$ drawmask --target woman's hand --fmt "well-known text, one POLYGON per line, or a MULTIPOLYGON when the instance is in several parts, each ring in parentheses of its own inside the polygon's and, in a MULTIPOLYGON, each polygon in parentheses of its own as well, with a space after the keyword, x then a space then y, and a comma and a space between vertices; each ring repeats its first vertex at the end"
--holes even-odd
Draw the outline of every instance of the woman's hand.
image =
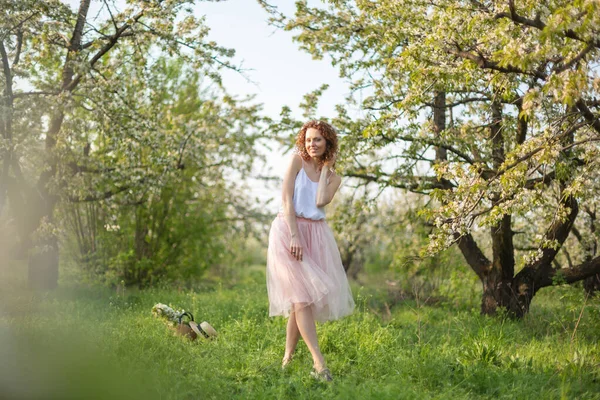
POLYGON ((300 242, 297 237, 292 237, 291 241, 290 242, 290 251, 293 257, 297 259, 298 261, 302 261, 302 246, 300 242))
POLYGON ((336 155, 334 154, 330 159, 324 162, 323 167, 320 172, 319 184, 317 189, 316 202, 316 206, 319 208, 326 206, 331 202, 335 194, 341 183, 341 179, 332 168, 336 161, 336 155))
POLYGON ((331 158, 332 159, 327 160, 324 162, 324 166, 328 168, 333 168, 334 165, 337 157, 336 156, 338 155, 334 154, 333 154, 331 158))

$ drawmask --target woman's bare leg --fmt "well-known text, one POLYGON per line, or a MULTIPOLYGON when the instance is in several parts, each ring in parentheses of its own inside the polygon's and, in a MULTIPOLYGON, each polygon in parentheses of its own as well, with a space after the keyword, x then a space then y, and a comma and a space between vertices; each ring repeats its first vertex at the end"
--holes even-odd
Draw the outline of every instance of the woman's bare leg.
POLYGON ((296 319, 296 315, 294 311, 292 311, 288 320, 286 332, 286 343, 285 352, 283 360, 284 365, 288 363, 295 351, 298 342, 300 337, 300 332, 297 325, 296 319))
POLYGON ((296 316, 295 320, 299 331, 302 337, 313 357, 314 367, 317 371, 321 371, 325 366, 325 360, 319 348, 314 317, 311 308, 305 304, 295 304, 294 312, 296 316))

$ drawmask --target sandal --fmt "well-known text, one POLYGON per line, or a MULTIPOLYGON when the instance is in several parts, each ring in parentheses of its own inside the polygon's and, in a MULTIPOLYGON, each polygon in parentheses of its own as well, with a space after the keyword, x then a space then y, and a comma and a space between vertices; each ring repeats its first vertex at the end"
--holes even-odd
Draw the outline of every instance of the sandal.
POLYGON ((318 371, 315 369, 309 374, 314 378, 318 380, 329 382, 334 380, 333 379, 330 370, 327 368, 323 368, 322 370, 318 371))
POLYGON ((291 363, 292 359, 292 356, 288 356, 290 357, 284 357, 282 361, 282 365, 281 367, 283 370, 287 368, 291 363))

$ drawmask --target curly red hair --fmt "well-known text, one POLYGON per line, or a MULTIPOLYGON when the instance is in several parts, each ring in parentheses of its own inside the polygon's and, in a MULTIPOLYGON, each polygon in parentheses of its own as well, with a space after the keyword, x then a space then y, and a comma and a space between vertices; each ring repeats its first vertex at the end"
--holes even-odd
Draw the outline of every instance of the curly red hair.
POLYGON ((306 131, 310 128, 317 129, 326 141, 326 149, 323 155, 319 157, 317 161, 320 170, 322 168, 325 162, 332 159, 337 155, 338 145, 337 133, 333 127, 329 123, 317 120, 312 120, 305 123, 297 134, 295 146, 298 154, 306 161, 310 160, 311 158, 306 149, 305 145, 306 131))

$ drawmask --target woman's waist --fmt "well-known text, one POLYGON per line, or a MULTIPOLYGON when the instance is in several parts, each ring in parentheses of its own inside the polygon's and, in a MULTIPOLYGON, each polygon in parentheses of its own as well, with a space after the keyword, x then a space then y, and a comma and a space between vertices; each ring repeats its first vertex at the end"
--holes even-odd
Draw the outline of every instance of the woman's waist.
MULTIPOLYGON (((295 216, 297 220, 309 222, 324 222, 325 220, 325 218, 317 218, 319 219, 308 218, 304 216, 296 214, 295 216)), ((285 218, 285 214, 282 212, 280 212, 276 215, 281 218, 285 218)))

